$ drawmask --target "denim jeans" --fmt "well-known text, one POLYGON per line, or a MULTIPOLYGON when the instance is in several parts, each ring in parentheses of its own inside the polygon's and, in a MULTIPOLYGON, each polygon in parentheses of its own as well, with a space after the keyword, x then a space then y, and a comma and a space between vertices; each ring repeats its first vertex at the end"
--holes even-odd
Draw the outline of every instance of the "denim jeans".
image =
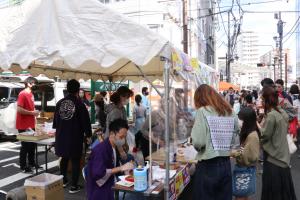
POLYGON ((199 161, 197 164, 193 189, 193 200, 232 200, 232 182, 231 165, 229 157, 217 157, 212 159, 199 161))

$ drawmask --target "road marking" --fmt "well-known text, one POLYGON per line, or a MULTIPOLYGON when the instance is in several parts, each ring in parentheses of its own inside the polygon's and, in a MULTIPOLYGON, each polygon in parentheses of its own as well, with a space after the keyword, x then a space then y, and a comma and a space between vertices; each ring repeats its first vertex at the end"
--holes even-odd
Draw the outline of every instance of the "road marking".
POLYGON ((22 145, 10 142, 5 142, 0 144, 0 148, 8 148, 6 147, 11 148, 17 148, 21 146, 22 145))
POLYGON ((16 152, 20 152, 20 150, 11 149, 7 148, 0 148, 0 151, 7 151, 16 152))
POLYGON ((14 163, 12 163, 2 166, 3 168, 11 166, 13 166, 17 168, 21 168, 20 167, 18 164, 14 163))
MULTIPOLYGON (((14 175, 10 176, 0 180, 0 188, 4 187, 13 183, 29 177, 33 175, 34 174, 28 174, 20 172, 21 173, 18 173, 14 175)), ((54 168, 54 167, 58 166, 58 160, 54 160, 56 161, 49 162, 48 165, 48 169, 54 168)), ((42 164, 44 165, 40 165, 44 168, 45 168, 45 164, 42 164)))
POLYGON ((2 190, 0 190, 0 193, 6 194, 8 193, 2 190))
POLYGON ((0 159, 0 163, 4 163, 9 161, 14 160, 18 158, 19 158, 19 156, 15 156, 13 157, 1 160, 0 159))

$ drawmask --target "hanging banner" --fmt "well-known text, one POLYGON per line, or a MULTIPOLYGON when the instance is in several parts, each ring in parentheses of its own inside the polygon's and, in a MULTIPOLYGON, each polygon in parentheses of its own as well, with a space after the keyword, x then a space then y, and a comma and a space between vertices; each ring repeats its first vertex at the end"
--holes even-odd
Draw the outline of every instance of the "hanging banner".
POLYGON ((189 57, 185 53, 177 51, 176 49, 173 49, 172 54, 172 60, 174 69, 179 72, 182 71, 189 71, 187 72, 193 71, 193 69, 191 65, 189 57))
POLYGON ((192 58, 190 61, 190 65, 193 69, 195 72, 199 72, 200 71, 200 67, 198 61, 198 59, 196 58, 192 58))
POLYGON ((217 89, 218 85, 218 80, 217 71, 211 67, 201 62, 196 58, 189 58, 185 53, 178 51, 174 48, 172 51, 172 57, 173 69, 177 71, 177 72, 184 80, 188 80, 191 73, 192 71, 193 76, 195 76, 194 80, 197 80, 197 84, 206 84, 210 85, 216 89, 217 89))
POLYGON ((183 62, 183 68, 184 70, 189 72, 193 71, 193 69, 190 64, 190 60, 188 56, 189 55, 184 54, 186 53, 181 53, 181 57, 183 62))
POLYGON ((173 66, 176 71, 182 71, 182 61, 179 57, 176 51, 173 51, 172 54, 172 58, 173 66))

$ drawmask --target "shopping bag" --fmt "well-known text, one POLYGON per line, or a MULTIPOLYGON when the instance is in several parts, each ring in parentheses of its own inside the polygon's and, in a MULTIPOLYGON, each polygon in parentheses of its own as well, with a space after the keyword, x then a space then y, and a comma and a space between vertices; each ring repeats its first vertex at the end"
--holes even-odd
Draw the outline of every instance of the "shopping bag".
POLYGON ((293 140, 293 136, 291 134, 287 134, 287 140, 290 154, 292 154, 296 152, 297 151, 297 147, 294 142, 293 140))
POLYGON ((243 167, 236 165, 235 166, 233 173, 233 182, 232 180, 233 186, 233 195, 237 197, 246 197, 256 193, 256 168, 254 167, 243 167))

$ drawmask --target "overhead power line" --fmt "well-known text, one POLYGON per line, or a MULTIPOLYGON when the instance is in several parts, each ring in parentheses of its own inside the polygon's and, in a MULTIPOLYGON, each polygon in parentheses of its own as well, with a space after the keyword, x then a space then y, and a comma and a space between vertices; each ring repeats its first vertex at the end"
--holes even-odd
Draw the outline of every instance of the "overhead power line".
POLYGON ((288 10, 290 11, 258 11, 244 10, 245 13, 263 13, 261 14, 276 13, 280 12, 283 13, 300 13, 300 11, 294 10, 295 11, 288 10))
POLYGON ((229 12, 231 10, 224 10, 222 11, 210 14, 197 17, 199 19, 207 17, 216 15, 229 12))
POLYGON ((300 15, 292 27, 283 37, 284 38, 287 36, 294 30, 295 26, 297 26, 299 22, 300 18, 300 15))
MULTIPOLYGON (((231 6, 232 5, 224 6, 220 6, 220 8, 229 8, 233 7, 248 6, 255 5, 264 4, 273 3, 283 1, 281 0, 271 0, 269 1, 264 1, 256 2, 252 2, 241 4, 239 4, 231 6)), ((212 9, 210 8, 202 8, 198 9, 192 9, 188 11, 194 11, 203 10, 212 9)), ((218 1, 217 4, 219 4, 218 1)))
MULTIPOLYGON (((228 38, 228 33, 225 27, 224 20, 222 14, 220 14, 221 19, 223 28, 225 33, 227 36, 228 38)), ((219 11, 220 13, 221 11, 220 6, 218 1, 217 0, 217 4, 219 11)))
POLYGON ((293 36, 296 32, 297 34, 297 28, 299 27, 299 23, 297 23, 297 25, 295 27, 293 32, 291 33, 290 33, 289 37, 285 39, 286 40, 282 42, 285 43, 291 38, 292 34, 293 36))

